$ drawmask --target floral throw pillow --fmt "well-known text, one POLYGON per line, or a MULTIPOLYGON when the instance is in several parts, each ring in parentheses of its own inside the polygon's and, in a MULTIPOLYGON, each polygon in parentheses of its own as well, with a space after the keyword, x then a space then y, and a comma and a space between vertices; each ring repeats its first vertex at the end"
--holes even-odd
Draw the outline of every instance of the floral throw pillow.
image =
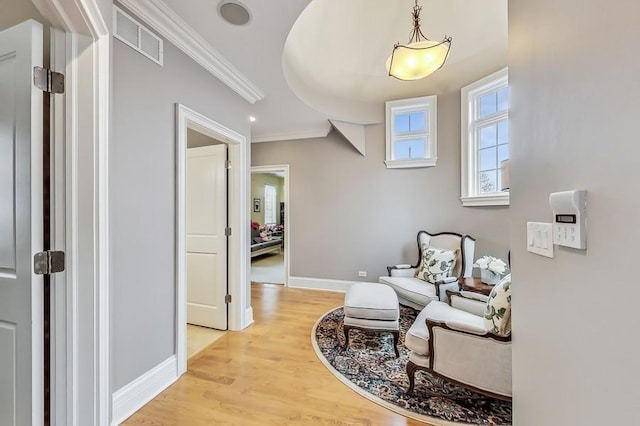
POLYGON ((430 283, 434 283, 450 276, 457 260, 457 250, 453 251, 449 250, 436 248, 423 244, 422 247, 422 260, 416 273, 416 277, 430 283))
POLYGON ((511 274, 508 274, 497 284, 493 288, 489 296, 485 310, 484 320, 485 328, 492 333, 501 336, 508 336, 511 332, 511 274))

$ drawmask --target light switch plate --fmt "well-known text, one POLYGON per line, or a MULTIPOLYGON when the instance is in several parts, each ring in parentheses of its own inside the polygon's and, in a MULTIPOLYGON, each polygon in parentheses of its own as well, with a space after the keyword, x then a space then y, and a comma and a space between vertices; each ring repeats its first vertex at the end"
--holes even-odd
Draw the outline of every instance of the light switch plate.
POLYGON ((553 228, 551 223, 531 222, 527 222, 527 251, 540 255, 552 258, 554 257, 553 248, 553 228))

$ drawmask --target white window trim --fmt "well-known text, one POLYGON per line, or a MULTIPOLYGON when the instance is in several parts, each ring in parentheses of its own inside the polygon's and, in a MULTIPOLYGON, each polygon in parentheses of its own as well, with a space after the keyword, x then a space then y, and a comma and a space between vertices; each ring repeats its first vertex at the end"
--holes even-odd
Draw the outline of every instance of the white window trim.
POLYGON ((487 206, 510 205, 510 199, 509 192, 501 192, 476 194, 475 189, 477 185, 477 139, 471 134, 470 121, 473 116, 472 108, 476 105, 475 99, 485 92, 491 91, 508 82, 508 68, 504 68, 461 89, 461 199, 463 206, 487 206))
POLYGON ((385 163, 387 168, 407 168, 432 167, 436 165, 437 159, 437 95, 391 101, 385 102, 386 116, 386 158, 385 163), (397 160, 393 158, 393 146, 394 142, 393 133, 393 115, 395 111, 424 109, 429 109, 426 118, 428 125, 428 143, 426 151, 427 158, 406 160, 408 159, 397 160))

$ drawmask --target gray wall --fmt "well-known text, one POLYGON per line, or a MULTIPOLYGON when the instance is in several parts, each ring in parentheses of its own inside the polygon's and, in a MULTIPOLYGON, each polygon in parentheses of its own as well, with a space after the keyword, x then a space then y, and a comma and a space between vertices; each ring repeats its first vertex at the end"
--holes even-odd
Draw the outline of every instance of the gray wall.
POLYGON ((377 281, 377 276, 386 275, 386 266, 397 263, 414 263, 417 259, 416 233, 422 229, 433 232, 450 231, 469 234, 478 239, 476 255, 493 254, 506 259, 509 242, 508 207, 462 207, 460 199, 460 91, 438 96, 438 165, 434 168, 406 169, 387 169, 384 163, 385 149, 384 125, 374 125, 366 127, 366 157, 361 156, 351 145, 334 131, 326 138, 252 144, 252 165, 290 164, 291 214, 287 227, 291 240, 291 276, 352 280, 377 281), (358 278, 357 270, 367 270, 368 278, 358 278))
POLYGON ((192 148, 214 145, 224 143, 215 139, 192 129, 188 128, 187 131, 187 149, 192 148))
POLYGON ((0 0, 0 30, 5 29, 24 21, 28 19, 33 19, 43 24, 44 20, 31 0, 0 0))
POLYGON ((0 0, 0 31, 18 24, 28 19, 32 19, 43 24, 43 33, 44 53, 43 64, 47 67, 49 63, 50 43, 50 32, 49 25, 44 19, 32 2, 31 0, 0 0))
POLYGON ((248 104, 198 65, 167 42, 164 46, 164 67, 160 67, 115 39, 113 45, 113 129, 110 156, 111 237, 112 325, 112 390, 117 390, 175 353, 175 236, 175 103, 181 103, 244 135, 249 139, 248 104))
POLYGON ((640 38, 640 3, 627 1, 613 7, 606 1, 511 0, 509 6, 512 167, 511 235, 514 280, 513 325, 514 423, 521 426, 556 425, 640 425, 640 382, 637 362, 640 357, 638 338, 640 288, 635 277, 640 229, 635 221, 640 217, 640 200, 637 196, 637 183, 640 178, 638 135, 640 87, 640 62, 637 42, 640 38), (587 189, 588 250, 556 249, 554 260, 526 253, 526 221, 550 221, 552 217, 548 202, 549 193, 569 189, 587 189), (594 36, 594 29, 609 29, 608 35, 594 36))

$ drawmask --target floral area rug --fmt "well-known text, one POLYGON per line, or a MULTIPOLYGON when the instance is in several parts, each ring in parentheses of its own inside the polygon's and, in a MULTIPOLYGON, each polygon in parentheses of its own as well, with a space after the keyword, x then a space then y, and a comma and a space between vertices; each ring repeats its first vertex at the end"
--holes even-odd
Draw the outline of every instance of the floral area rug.
POLYGON ((400 305, 400 339, 399 348, 400 356, 396 358, 393 349, 393 338, 391 333, 365 333, 356 329, 351 329, 349 348, 345 351, 341 350, 344 343, 343 322, 344 315, 342 306, 324 315, 316 324, 312 332, 312 344, 319 358, 328 369, 339 379, 361 395, 385 407, 408 417, 436 425, 464 424, 483 425, 510 425, 512 421, 512 407, 511 403, 490 398, 461 387, 423 371, 416 372, 414 393, 411 397, 405 394, 408 384, 408 378, 405 370, 408 359, 408 350, 404 345, 405 332, 410 328, 418 313, 411 308, 400 305))

